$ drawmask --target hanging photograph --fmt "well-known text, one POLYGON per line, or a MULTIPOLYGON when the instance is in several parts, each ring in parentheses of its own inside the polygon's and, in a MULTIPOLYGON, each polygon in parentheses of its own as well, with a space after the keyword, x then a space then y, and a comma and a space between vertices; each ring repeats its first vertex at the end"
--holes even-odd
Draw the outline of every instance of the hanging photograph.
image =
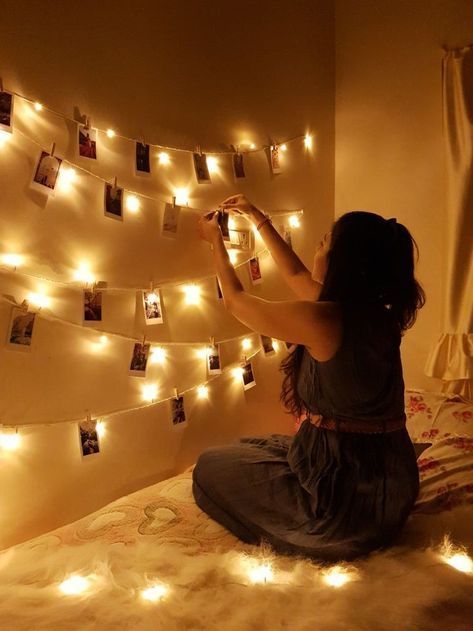
POLYGON ((196 176, 198 183, 205 183, 211 181, 208 167, 206 155, 196 152, 193 155, 194 167, 196 176))
POLYGON ((134 346, 129 372, 133 375, 143 377, 145 377, 148 358, 149 357, 150 345, 149 343, 135 343, 134 346))
POLYGON ((11 133, 12 131, 12 123, 13 111, 14 95, 8 92, 4 91, 0 91, 0 131, 11 133))
POLYGON ((244 390, 248 390, 256 385, 256 382, 254 376, 251 361, 243 365, 242 379, 244 388, 244 390))
POLYGON ((117 187, 109 183, 105 183, 104 192, 104 212, 105 216, 120 220, 123 220, 123 188, 117 187))
POLYGON ((271 168, 273 173, 281 173, 280 158, 280 147, 277 145, 272 145, 270 148, 270 158, 271 168))
POLYGON ((51 156, 48 152, 42 151, 37 162, 31 185, 34 189, 39 190, 49 195, 54 195, 55 188, 62 160, 55 156, 51 156))
POLYGON ((267 356, 275 354, 275 349, 273 345, 273 339, 270 337, 262 334, 260 337, 261 337, 261 343, 265 356, 267 356))
POLYGON ((84 323, 101 322, 102 320, 102 291, 86 289, 84 292, 84 323))
POLYGON ((245 178, 244 163, 243 158, 243 154, 239 153, 233 153, 233 167, 235 179, 241 179, 245 178))
POLYGON ((178 396, 180 397, 170 399, 171 415, 172 422, 173 426, 183 426, 187 424, 187 421, 184 406, 184 396, 178 396))
POLYGON ((82 456, 84 457, 100 453, 99 437, 97 430, 97 420, 85 420, 78 423, 80 447, 82 456))
POLYGON ((135 166, 136 174, 151 174, 150 159, 150 145, 140 142, 136 142, 135 166))
POLYGON ((165 204, 162 227, 162 236, 167 237, 176 238, 177 234, 180 212, 181 208, 177 205, 173 206, 172 204, 165 204))
POLYGON ((219 281, 217 276, 216 281, 217 295, 219 300, 223 299, 223 295, 219 281))
POLYGON ((230 242, 229 223, 229 213, 222 211, 218 211, 218 223, 220 227, 223 239, 226 241, 230 242))
POLYGON ((162 308, 161 303, 160 290, 156 290, 152 291, 146 291, 142 292, 142 298, 145 317, 145 321, 147 325, 162 324, 163 322, 162 308))
POLYGON ((78 125, 78 140, 79 156, 87 158, 97 160, 97 130, 88 127, 84 125, 78 125))
POLYGON ((253 285, 262 283, 262 278, 259 261, 259 257, 254 257, 249 260, 248 265, 249 272, 251 281, 253 285))
POLYGON ((219 345, 217 345, 208 347, 207 356, 207 361, 208 373, 209 375, 216 374, 220 374, 222 371, 221 367, 220 352, 219 345))
POLYGON ((12 311, 8 335, 7 342, 7 346, 11 349, 25 351, 29 351, 31 347, 36 314, 28 311, 20 307, 14 307, 12 311))
POLYGON ((235 247, 245 250, 250 250, 250 232, 247 230, 230 230, 229 233, 230 239, 230 243, 235 247))

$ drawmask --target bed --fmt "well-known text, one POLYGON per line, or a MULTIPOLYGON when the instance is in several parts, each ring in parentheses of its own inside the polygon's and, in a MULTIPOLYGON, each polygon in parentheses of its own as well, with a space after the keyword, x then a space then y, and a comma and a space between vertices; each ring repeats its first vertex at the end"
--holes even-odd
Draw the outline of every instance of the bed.
POLYGON ((244 544, 200 511, 193 501, 191 489, 192 467, 172 478, 120 498, 88 516, 0 553, 0 627, 2 631, 91 629, 240 630, 385 630, 473 629, 473 565, 467 555, 473 553, 473 405, 459 397, 411 390, 406 392, 406 410, 409 435, 416 444, 424 443, 418 457, 421 485, 418 501, 396 546, 349 564, 330 565, 274 554, 266 546, 256 547, 244 544))

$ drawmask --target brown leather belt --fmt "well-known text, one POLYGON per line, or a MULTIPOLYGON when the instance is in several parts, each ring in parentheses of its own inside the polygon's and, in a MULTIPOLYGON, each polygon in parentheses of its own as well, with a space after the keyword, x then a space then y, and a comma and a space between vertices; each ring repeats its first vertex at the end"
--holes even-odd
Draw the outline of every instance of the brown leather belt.
POLYGON ((358 419, 342 420, 323 417, 322 415, 308 415, 307 418, 311 424, 324 429, 347 432, 364 433, 385 433, 399 430, 404 428, 406 424, 406 418, 404 417, 399 419, 379 421, 371 420, 362 420, 358 419))

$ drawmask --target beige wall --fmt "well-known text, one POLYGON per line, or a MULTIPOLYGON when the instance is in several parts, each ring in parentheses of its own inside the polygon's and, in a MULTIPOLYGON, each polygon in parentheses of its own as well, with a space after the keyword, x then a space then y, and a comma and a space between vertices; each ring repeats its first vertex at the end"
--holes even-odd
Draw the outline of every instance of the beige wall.
POLYGON ((349 210, 363 209, 379 213, 386 217, 395 216, 409 228, 417 241, 420 249, 418 276, 427 293, 427 304, 421 312, 414 328, 406 334, 403 344, 403 359, 406 385, 438 390, 440 383, 423 375, 423 369, 430 346, 440 331, 445 263, 445 199, 444 162, 442 131, 441 74, 442 45, 460 46, 473 41, 473 2, 465 0, 336 0, 336 185, 335 212, 337 216, 349 210))
MULTIPOLYGON (((245 137, 267 144, 270 134, 276 141, 312 130, 317 148, 309 155, 299 142, 289 146, 282 175, 271 177, 265 155, 255 153, 247 162, 248 180, 236 188, 228 161, 211 185, 196 185, 189 154, 175 154, 171 168, 155 172, 149 180, 132 176, 133 146, 120 139, 103 140, 100 160, 91 169, 103 178, 117 177, 123 186, 170 200, 173 186, 191 186, 191 206, 209 209, 238 188, 265 210, 305 207, 304 230, 294 236, 295 250, 311 266, 314 245, 330 224, 334 210, 334 66, 332 2, 311 0, 292 3, 256 2, 137 2, 120 2, 1 2, 0 45, 0 72, 4 85, 72 116, 75 110, 91 115, 93 124, 165 144, 218 150, 245 137)), ((79 452, 76 424, 22 429, 22 447, 0 461, 0 547, 12 544, 77 518, 126 493, 162 479, 192 463, 206 445, 228 442, 238 435, 290 430, 290 420, 278 403, 281 351, 277 356, 255 359, 257 387, 245 393, 226 375, 212 384, 210 402, 203 404, 188 395, 189 426, 183 431, 172 430, 166 404, 109 419, 100 457, 82 461, 79 452)), ((102 217, 102 183, 81 175, 72 194, 58 194, 48 201, 28 187, 38 149, 17 133, 0 151, 0 252, 20 250, 29 256, 28 268, 44 276, 67 280, 80 259, 88 259, 98 277, 114 286, 146 286, 151 278, 181 280, 213 273, 209 246, 197 240, 195 229, 196 212, 186 211, 178 245, 159 238, 162 205, 146 201, 139 215, 127 215, 124 224, 102 217)), ((92 352, 93 332, 39 318, 31 354, 0 350, 0 418, 5 424, 49 422, 82 416, 87 408, 96 414, 139 404, 141 380, 127 376, 132 342, 114 338, 103 353, 92 352)), ((166 324, 147 332, 151 341, 207 341, 210 334, 221 340, 246 331, 215 302, 214 284, 205 284, 202 307, 184 308, 179 290, 164 290, 166 324)), ((45 112, 39 114, 18 100, 16 128, 48 147, 55 140, 57 153, 75 161, 73 127, 45 112)), ((174 348, 166 368, 150 367, 150 380, 159 382, 161 396, 170 396, 176 384, 181 390, 205 380, 205 366, 193 358, 194 349, 174 348)), ((133 293, 110 292, 105 297, 103 329, 140 337, 144 326, 133 293)), ((55 316, 81 322, 81 297, 78 292, 45 283, 55 316)), ((262 260, 265 281, 254 293, 273 300, 293 296, 282 284, 268 256, 262 260)), ((1 272, 2 293, 21 301, 39 282, 1 272)), ((0 303, 0 332, 6 336, 10 313, 6 303, 0 303)), ((240 352, 235 344, 223 348, 224 364, 236 360, 240 352)), ((240 276, 249 287, 245 269, 240 276)))

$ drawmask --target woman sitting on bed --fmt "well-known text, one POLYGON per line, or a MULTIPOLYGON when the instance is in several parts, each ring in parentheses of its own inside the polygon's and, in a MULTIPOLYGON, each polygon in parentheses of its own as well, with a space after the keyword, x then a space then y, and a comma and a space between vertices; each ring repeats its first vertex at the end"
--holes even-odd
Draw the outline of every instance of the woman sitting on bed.
POLYGON ((412 510, 420 488, 415 452, 405 426, 404 386, 400 352, 401 335, 415 323, 417 311, 425 303, 425 295, 414 276, 414 240, 403 225, 370 212, 349 212, 339 218, 317 247, 312 274, 273 227, 269 218, 240 194, 226 199, 219 208, 244 215, 256 225, 282 276, 300 300, 269 301, 245 292, 230 262, 215 212, 199 220, 199 235, 212 244, 217 275, 227 310, 250 329, 274 338, 297 344, 281 365, 285 377, 280 397, 288 411, 304 419, 295 437, 277 434, 241 438, 234 444, 207 449, 200 456, 193 471, 193 495, 199 507, 242 540, 255 545, 265 540, 278 552, 304 555, 327 561, 347 560, 393 544, 412 510))

